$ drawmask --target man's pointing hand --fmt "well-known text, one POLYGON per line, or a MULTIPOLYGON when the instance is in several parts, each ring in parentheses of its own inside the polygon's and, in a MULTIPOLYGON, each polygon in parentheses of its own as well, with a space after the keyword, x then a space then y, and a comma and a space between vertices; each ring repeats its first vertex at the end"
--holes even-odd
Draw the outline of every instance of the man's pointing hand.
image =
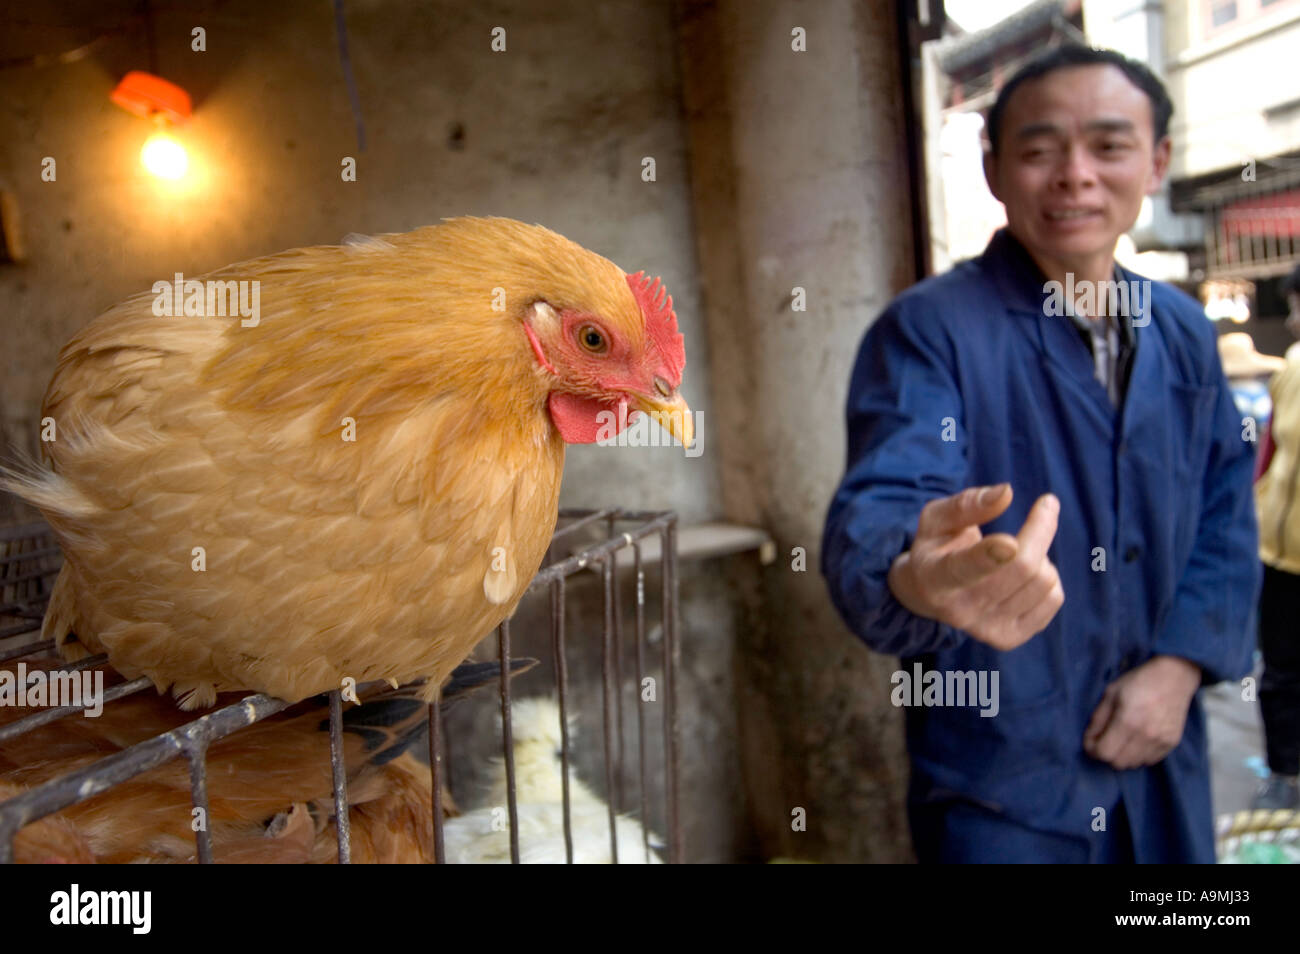
POLYGON ((898 601, 913 613, 951 625, 1000 650, 1010 650, 1028 641, 1048 624, 1065 601, 1059 575, 1046 554, 1056 532, 1060 503, 1053 494, 1039 497, 1017 536, 1001 533, 983 536, 978 527, 1002 514, 1013 500, 1010 484, 972 488, 955 495, 932 501, 923 508, 912 547, 894 559, 887 582, 898 601))

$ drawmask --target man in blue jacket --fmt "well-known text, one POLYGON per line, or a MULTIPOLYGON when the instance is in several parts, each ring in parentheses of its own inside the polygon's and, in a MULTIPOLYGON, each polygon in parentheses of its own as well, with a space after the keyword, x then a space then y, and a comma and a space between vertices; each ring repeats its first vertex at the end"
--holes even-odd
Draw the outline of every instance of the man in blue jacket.
POLYGON ((990 115, 986 175, 1009 220, 980 257, 902 293, 868 330, 854 369, 847 406, 847 470, 829 509, 823 544, 823 569, 836 605, 852 629, 874 650, 903 657, 892 698, 905 706, 912 773, 908 807, 916 850, 922 861, 1213 862, 1214 850, 1205 718, 1196 693, 1201 685, 1247 674, 1252 650, 1249 620, 1259 581, 1251 481, 1254 451, 1220 370, 1213 327, 1192 298, 1115 266, 1113 248, 1168 169, 1171 104, 1160 82, 1143 66, 1111 52, 1063 46, 1027 65, 1004 86, 990 115))

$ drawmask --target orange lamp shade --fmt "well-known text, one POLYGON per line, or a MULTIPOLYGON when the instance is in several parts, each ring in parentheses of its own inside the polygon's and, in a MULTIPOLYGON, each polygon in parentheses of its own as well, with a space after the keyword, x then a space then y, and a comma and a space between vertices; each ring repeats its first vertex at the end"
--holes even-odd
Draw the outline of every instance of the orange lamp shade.
POLYGON ((173 122, 182 122, 191 115, 191 100, 189 94, 182 88, 153 74, 142 71, 131 71, 125 75, 111 94, 111 101, 134 114, 146 118, 158 113, 173 122))

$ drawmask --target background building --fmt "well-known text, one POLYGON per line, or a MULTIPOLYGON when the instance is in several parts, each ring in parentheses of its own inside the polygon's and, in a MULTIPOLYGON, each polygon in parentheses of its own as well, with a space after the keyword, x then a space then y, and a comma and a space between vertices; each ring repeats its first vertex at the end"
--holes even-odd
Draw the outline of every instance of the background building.
POLYGON ((1263 353, 1281 354, 1291 340, 1280 320, 1287 313, 1277 282, 1300 262, 1300 74, 1293 61, 1300 44, 1300 0, 1144 0, 1035 0, 980 31, 966 34, 950 22, 947 35, 924 49, 928 90, 926 165, 931 198, 931 244, 934 268, 979 253, 992 230, 1004 222, 999 204, 989 195, 981 170, 983 118, 1004 78, 1035 52, 1066 41, 1116 49, 1150 66, 1165 82, 1174 104, 1171 169, 1161 192, 1148 199, 1135 226, 1116 252, 1123 263, 1153 278, 1176 282, 1206 303, 1208 316, 1250 333, 1263 353))

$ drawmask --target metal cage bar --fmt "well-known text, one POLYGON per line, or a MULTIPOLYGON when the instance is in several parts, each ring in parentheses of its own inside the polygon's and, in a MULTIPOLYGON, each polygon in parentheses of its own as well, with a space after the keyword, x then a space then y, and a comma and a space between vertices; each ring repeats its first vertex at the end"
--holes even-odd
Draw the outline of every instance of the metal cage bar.
POLYGON ((565 649, 565 578, 561 576, 553 581, 551 586, 552 604, 552 634, 555 657, 555 664, 561 726, 561 758, 562 820, 566 854, 566 863, 573 864, 574 857, 571 816, 569 723, 567 699, 568 689, 568 673, 565 649))
MULTIPOLYGON (((561 773, 566 861, 574 862, 570 796, 569 674, 567 665, 566 598, 568 578, 588 569, 600 572, 602 595, 601 660, 605 767, 612 859, 618 861, 617 816, 623 801, 622 623, 617 552, 630 547, 636 589, 634 626, 638 701, 647 673, 645 617, 645 572, 641 542, 652 534, 660 537, 665 769, 668 861, 680 862, 682 854, 678 792, 679 731, 674 694, 680 655, 677 627, 676 514, 606 509, 563 512, 544 566, 529 584, 528 593, 545 586, 550 596, 551 636, 561 723, 561 773), (606 536, 559 558, 559 543, 577 541, 580 533, 602 529, 606 536), (618 533, 618 524, 635 526, 618 533)), ((195 824, 196 857, 199 863, 213 862, 212 838, 208 823, 207 754, 211 744, 288 708, 290 703, 262 694, 250 694, 237 702, 0 802, 0 864, 13 861, 14 839, 21 828, 177 758, 187 759, 195 824)), ((0 629, 0 641, 39 631, 51 580, 60 567, 49 529, 40 523, 0 529, 0 623, 12 618, 22 621, 0 629)), ((505 759, 512 862, 519 862, 518 816, 511 725, 511 667, 510 622, 506 619, 498 629, 503 752, 505 759)), ((331 763, 339 863, 351 863, 350 820, 342 736, 342 692, 336 689, 328 694, 331 763)), ((427 711, 435 861, 445 861, 442 794, 448 771, 439 699, 427 711)), ((645 706, 637 704, 638 778, 644 847, 649 857, 649 779, 645 706)), ((86 704, 39 710, 0 728, 0 743, 87 708, 86 704)), ((36 638, 15 646, 0 645, 0 663, 54 650, 54 641, 36 638)), ((104 705, 151 686, 144 677, 115 685, 103 694, 104 705)), ((93 656, 60 666, 57 671, 79 671, 106 663, 105 656, 93 656)), ((383 683, 373 682, 357 688, 360 692, 383 683)))
POLYGON ((510 692, 510 628, 508 618, 500 624, 498 630, 500 669, 500 680, 499 684, 502 727, 502 741, 506 775, 507 809, 509 821, 509 837, 511 860, 513 864, 519 864, 518 818, 510 692))
POLYGON ((434 823, 434 841, 435 863, 442 864, 446 862, 443 826, 444 813, 442 801, 442 791, 444 771, 441 737, 442 731, 440 705, 441 701, 440 693, 428 707, 428 733, 429 759, 432 776, 432 811, 434 823))
POLYGON ((614 711, 617 688, 614 681, 613 608, 614 577, 613 572, 614 557, 609 553, 601 561, 603 615, 602 636, 602 696, 603 736, 607 798, 606 803, 609 822, 611 857, 614 864, 618 863, 616 789, 619 767, 616 763, 614 738, 615 724, 614 711))

